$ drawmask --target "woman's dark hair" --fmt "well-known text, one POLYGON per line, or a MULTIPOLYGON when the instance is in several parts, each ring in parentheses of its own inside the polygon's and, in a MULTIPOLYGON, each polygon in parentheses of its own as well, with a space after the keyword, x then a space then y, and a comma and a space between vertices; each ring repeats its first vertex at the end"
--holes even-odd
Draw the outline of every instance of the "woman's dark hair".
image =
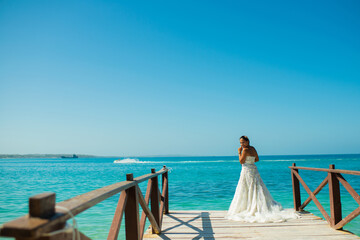
POLYGON ((239 140, 242 139, 248 142, 250 146, 250 141, 248 137, 246 136, 241 136, 239 140))

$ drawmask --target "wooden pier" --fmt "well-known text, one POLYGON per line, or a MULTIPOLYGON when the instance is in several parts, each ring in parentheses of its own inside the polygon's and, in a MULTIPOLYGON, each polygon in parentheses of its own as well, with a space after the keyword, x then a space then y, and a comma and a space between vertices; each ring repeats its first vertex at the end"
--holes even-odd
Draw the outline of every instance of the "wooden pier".
POLYGON ((308 239, 326 239, 341 240, 360 239, 360 237, 348 232, 336 230, 330 227, 327 222, 316 216, 308 212, 304 212, 300 213, 301 217, 297 219, 292 219, 285 222, 277 223, 245 223, 236 221, 228 220, 224 218, 226 211, 186 211, 180 210, 178 211, 170 211, 164 218, 162 225, 162 231, 160 235, 152 234, 151 227, 145 232, 144 240, 153 240, 160 239, 164 240, 171 239, 179 240, 198 239, 210 240, 215 239, 224 239, 228 240, 243 239, 267 239, 271 240, 308 239))
POLYGON ((308 240, 315 239, 360 239, 360 237, 341 229, 349 222, 360 215, 360 196, 345 179, 342 174, 360 175, 360 171, 337 170, 334 165, 330 165, 329 169, 298 167, 294 164, 290 167, 293 186, 294 209, 300 212, 300 218, 278 223, 246 223, 224 219, 226 211, 208 211, 204 210, 182 211, 169 210, 169 189, 168 170, 165 165, 160 171, 151 168, 151 173, 134 178, 132 173, 126 175, 126 181, 120 182, 94 190, 61 202, 56 203, 56 193, 43 193, 29 198, 29 214, 9 222, 0 227, 0 236, 7 237, 12 237, 18 240, 90 240, 90 238, 75 228, 66 228, 66 222, 78 214, 94 206, 98 203, 116 194, 120 193, 119 199, 107 239, 112 240, 118 239, 123 219, 125 223, 125 236, 126 240, 157 239, 203 239, 207 240, 218 239, 304 239, 308 240), (316 171, 326 172, 326 177, 315 190, 311 191, 300 175, 299 170, 316 171), (345 188, 358 204, 350 214, 343 218, 342 214, 340 184, 345 188), (328 183, 329 187, 330 215, 326 212, 316 196, 328 183), (323 215, 325 220, 303 210, 312 200, 323 215), (309 196, 302 204, 300 192, 300 182, 309 196), (142 193, 138 185, 144 181, 148 182, 145 194, 142 193), (147 218, 151 225, 144 233, 147 218), (142 212, 140 216, 139 205, 141 206, 142 212))

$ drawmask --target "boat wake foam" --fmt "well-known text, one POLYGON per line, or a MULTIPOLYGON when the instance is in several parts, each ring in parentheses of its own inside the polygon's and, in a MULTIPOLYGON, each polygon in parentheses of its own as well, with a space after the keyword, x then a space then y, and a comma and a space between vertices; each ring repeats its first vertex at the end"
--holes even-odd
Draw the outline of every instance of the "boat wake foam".
POLYGON ((132 158, 126 158, 124 159, 119 160, 121 159, 117 160, 115 160, 114 163, 121 164, 136 163, 145 163, 141 161, 138 160, 140 159, 132 158))

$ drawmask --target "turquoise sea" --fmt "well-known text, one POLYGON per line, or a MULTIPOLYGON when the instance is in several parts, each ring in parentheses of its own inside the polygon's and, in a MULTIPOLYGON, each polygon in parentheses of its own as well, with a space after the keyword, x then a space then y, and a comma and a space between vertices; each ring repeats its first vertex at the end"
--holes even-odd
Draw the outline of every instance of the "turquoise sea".
MULTIPOLYGON (((236 156, 215 157, 142 157, 133 159, 130 163, 120 164, 113 163, 115 158, 46 159, 0 159, 0 224, 21 216, 28 212, 28 197, 44 192, 56 192, 57 202, 124 180, 126 173, 133 173, 135 177, 149 173, 151 168, 159 170, 165 165, 172 170, 169 174, 169 186, 170 210, 190 210, 194 209, 213 210, 227 210, 232 199, 239 177, 241 167, 236 156)), ((257 164, 261 176, 274 198, 286 208, 293 208, 292 189, 290 171, 288 167, 294 162, 299 166, 323 168, 328 168, 330 164, 335 164, 335 168, 360 171, 360 154, 354 155, 260 156, 260 160, 257 164)), ((80 230, 93 239, 106 239, 117 203, 119 193, 92 208, 76 216, 80 230)), ((313 172, 300 170, 301 176, 313 191, 327 175, 323 172, 313 172)), ((342 186, 341 188, 342 194, 341 198, 344 217, 359 206, 342 186)), ((325 208, 329 213, 328 187, 325 187, 317 196, 325 208)), ((360 193, 360 176, 343 175, 358 193, 360 193)), ((359 216, 344 228, 355 233, 360 236, 360 216, 359 216)), ((306 209, 317 215, 322 216, 312 202, 306 209)), ((307 194, 302 187, 302 202, 307 198, 307 194)), ((141 188, 145 194, 146 183, 142 183, 141 188)))

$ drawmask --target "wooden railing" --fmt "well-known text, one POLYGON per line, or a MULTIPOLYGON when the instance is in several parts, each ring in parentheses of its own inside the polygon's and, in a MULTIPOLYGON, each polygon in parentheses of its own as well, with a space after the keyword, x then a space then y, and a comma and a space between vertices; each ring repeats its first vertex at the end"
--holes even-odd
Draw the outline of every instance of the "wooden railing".
POLYGON ((294 207, 296 211, 302 211, 312 200, 333 229, 340 229, 360 214, 360 196, 345 179, 341 174, 360 175, 360 171, 345 170, 335 169, 335 165, 331 164, 329 169, 317 168, 301 167, 297 167, 294 162, 290 168, 292 180, 293 190, 294 207), (301 177, 299 173, 300 168, 302 170, 318 171, 327 172, 327 176, 325 178, 316 189, 312 192, 305 182, 301 177), (354 211, 344 218, 342 218, 341 196, 340 191, 340 183, 341 183, 359 205, 354 211), (324 208, 316 197, 316 196, 323 188, 327 184, 329 184, 330 212, 330 217, 324 208), (300 188, 299 181, 310 196, 301 204, 300 188))
POLYGON ((55 204, 55 193, 43 193, 29 198, 29 214, 12 221, 5 223, 0 229, 0 236, 10 237, 14 237, 18 240, 68 240, 73 239, 74 233, 82 239, 91 239, 79 231, 65 227, 67 220, 91 207, 104 200, 120 192, 120 196, 107 239, 114 240, 118 238, 120 227, 124 212, 125 214, 125 232, 127 240, 138 240, 143 238, 144 230, 147 217, 152 227, 152 232, 157 234, 161 233, 162 219, 164 214, 169 212, 168 170, 165 165, 164 168, 157 172, 152 168, 151 173, 133 179, 133 174, 126 174, 126 181, 116 183, 75 197, 55 204), (148 180, 146 193, 144 199, 138 184, 148 180), (158 179, 159 174, 162 176, 162 191, 160 194, 158 179), (139 203, 143 211, 139 221, 139 203), (148 207, 151 200, 151 208, 148 207))

